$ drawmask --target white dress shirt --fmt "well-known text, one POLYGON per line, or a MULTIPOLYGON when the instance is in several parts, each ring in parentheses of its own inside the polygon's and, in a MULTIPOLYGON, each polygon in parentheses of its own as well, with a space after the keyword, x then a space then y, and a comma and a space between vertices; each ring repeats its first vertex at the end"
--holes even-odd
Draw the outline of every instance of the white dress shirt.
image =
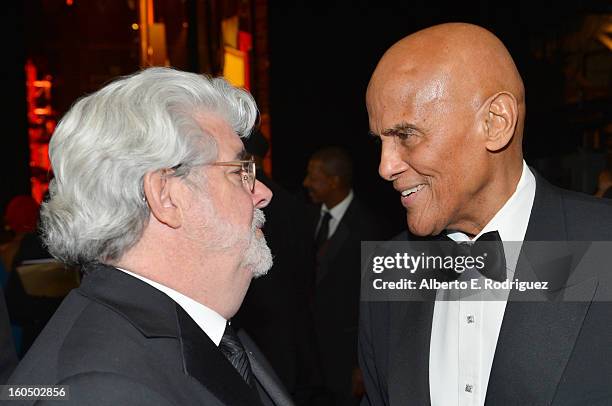
MULTIPOLYGON (((429 371, 431 406, 483 406, 486 398, 486 392, 498 338, 506 306, 509 290, 501 291, 483 290, 476 293, 472 292, 468 300, 466 293, 458 290, 447 290, 439 289, 436 294, 430 344, 429 371)), ((507 278, 512 280, 527 227, 535 195, 535 177, 523 160, 522 175, 513 194, 491 220, 475 238, 489 231, 498 231, 503 242, 507 266, 507 278)), ((456 241, 466 241, 471 240, 465 234, 448 230, 447 236, 456 241)), ((479 278, 484 279, 483 275, 477 274, 479 278)))
POLYGON ((321 207, 319 222, 316 229, 315 237, 320 227, 324 212, 330 212, 331 218, 329 222, 329 230, 327 238, 329 239, 333 235, 337 228, 342 218, 346 212, 348 208, 354 197, 354 193, 351 189, 346 197, 340 202, 331 209, 328 208, 324 202, 321 207))
POLYGON ((141 280, 169 296, 174 301, 186 312, 216 345, 219 346, 228 321, 216 312, 204 305, 170 288, 139 275, 121 268, 115 267, 119 270, 141 280))

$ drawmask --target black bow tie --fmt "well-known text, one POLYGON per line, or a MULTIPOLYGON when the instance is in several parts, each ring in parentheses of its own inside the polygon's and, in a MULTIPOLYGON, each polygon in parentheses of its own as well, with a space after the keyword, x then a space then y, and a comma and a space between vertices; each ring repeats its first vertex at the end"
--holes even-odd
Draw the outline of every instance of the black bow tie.
MULTIPOLYGON (((447 255, 451 255, 455 258, 459 256, 476 258, 481 256, 484 260, 484 267, 481 268, 475 267, 484 277, 501 282, 505 281, 507 277, 506 268, 506 262, 503 244, 498 231, 492 231, 482 234, 478 239, 471 241, 465 241, 457 242, 445 235, 440 236, 438 240, 452 242, 449 247, 445 245, 442 249, 447 255)), ((445 274, 452 280, 457 279, 461 273, 452 270, 445 274)))

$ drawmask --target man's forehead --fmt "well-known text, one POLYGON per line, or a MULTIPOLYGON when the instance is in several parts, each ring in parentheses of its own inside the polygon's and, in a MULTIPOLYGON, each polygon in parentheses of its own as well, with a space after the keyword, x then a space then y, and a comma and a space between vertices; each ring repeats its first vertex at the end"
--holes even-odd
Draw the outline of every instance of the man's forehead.
POLYGON ((386 128, 405 121, 418 120, 419 116, 423 118, 433 112, 439 109, 441 105, 447 98, 444 89, 444 84, 438 81, 428 83, 409 80, 411 81, 396 81, 394 86, 391 81, 389 86, 371 89, 372 91, 368 93, 367 106, 370 122, 371 130, 376 131, 382 131, 386 128))
POLYGON ((242 158, 244 155, 244 145, 242 141, 236 133, 232 131, 231 133, 227 133, 223 135, 221 142, 225 142, 229 148, 235 155, 236 158, 242 158))
POLYGON ((229 124, 224 118, 217 114, 211 113, 203 113, 198 116, 198 121, 203 129, 214 138, 220 151, 220 153, 225 151, 229 154, 232 154, 232 158, 240 159, 244 154, 244 146, 242 141, 229 124))

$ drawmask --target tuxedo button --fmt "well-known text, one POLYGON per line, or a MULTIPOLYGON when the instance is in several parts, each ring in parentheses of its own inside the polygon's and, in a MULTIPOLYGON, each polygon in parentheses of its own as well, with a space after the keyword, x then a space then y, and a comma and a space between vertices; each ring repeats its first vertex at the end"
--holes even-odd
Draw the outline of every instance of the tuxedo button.
POLYGON ((473 315, 467 315, 466 320, 467 324, 473 324, 475 321, 475 319, 473 315))
POLYGON ((465 392, 472 393, 473 391, 473 385, 469 384, 466 384, 465 387, 465 392))

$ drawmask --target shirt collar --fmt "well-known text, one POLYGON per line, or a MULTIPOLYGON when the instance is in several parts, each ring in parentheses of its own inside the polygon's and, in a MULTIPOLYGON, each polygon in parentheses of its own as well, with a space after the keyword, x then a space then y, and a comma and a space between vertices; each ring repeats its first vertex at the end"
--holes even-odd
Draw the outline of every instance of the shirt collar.
POLYGON ((153 281, 138 274, 116 267, 119 270, 141 280, 164 293, 177 303, 196 323, 218 347, 225 330, 227 322, 223 317, 213 310, 202 304, 168 287, 153 281))
POLYGON ((348 208, 354 197, 353 189, 351 189, 346 197, 339 203, 331 209, 328 208, 325 203, 322 204, 321 209, 321 213, 329 212, 333 219, 341 220, 343 216, 348 208))

